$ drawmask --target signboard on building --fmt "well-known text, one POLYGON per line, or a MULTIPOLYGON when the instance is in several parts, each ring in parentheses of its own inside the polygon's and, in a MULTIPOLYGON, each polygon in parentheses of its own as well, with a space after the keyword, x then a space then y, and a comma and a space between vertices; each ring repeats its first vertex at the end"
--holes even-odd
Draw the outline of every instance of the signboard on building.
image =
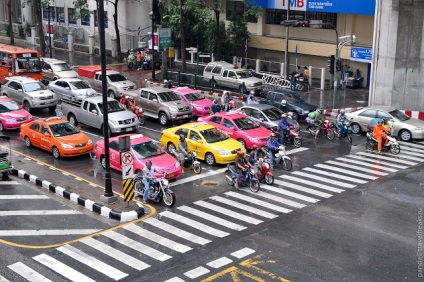
POLYGON ((160 51, 164 51, 165 50, 171 46, 171 28, 160 28, 158 29, 159 35, 159 49, 160 51))
POLYGON ((371 48, 367 48, 355 47, 351 46, 351 51, 350 60, 353 61, 367 63, 371 63, 372 61, 372 50, 371 48))
MULTIPOLYGON (((159 46, 158 47, 159 42, 158 37, 159 37, 158 33, 154 33, 154 50, 158 50, 159 46)), ((148 32, 148 49, 152 50, 152 39, 151 41, 152 35, 151 37, 151 32, 148 32)))

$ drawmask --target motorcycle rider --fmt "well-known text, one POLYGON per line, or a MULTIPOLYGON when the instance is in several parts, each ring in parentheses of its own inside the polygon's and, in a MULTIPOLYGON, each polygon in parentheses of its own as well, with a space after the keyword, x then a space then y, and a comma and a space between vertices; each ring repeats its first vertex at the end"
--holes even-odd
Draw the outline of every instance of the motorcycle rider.
POLYGON ((287 114, 283 113, 281 116, 281 118, 278 125, 278 131, 280 132, 281 144, 284 144, 285 140, 285 137, 288 131, 290 126, 292 126, 292 124, 287 121, 287 114))
POLYGON ((267 143, 268 150, 269 152, 270 164, 271 170, 274 170, 274 154, 277 149, 278 151, 279 146, 283 145, 279 143, 276 137, 277 137, 275 133, 271 133, 270 138, 267 143))
POLYGON ((315 135, 315 139, 319 138, 318 137, 319 132, 324 128, 324 121, 325 117, 323 113, 322 114, 322 109, 317 109, 317 113, 315 117, 315 126, 316 130, 315 135))
POLYGON ((237 156, 235 160, 235 167, 237 180, 236 181, 235 188, 238 189, 239 189, 240 186, 239 186, 241 179, 244 175, 244 171, 246 170, 246 165, 248 165, 244 156, 244 152, 240 150, 238 151, 237 152, 237 156))
POLYGON ((284 113, 288 112, 287 111, 287 102, 286 100, 282 100, 280 104, 279 109, 284 113))
POLYGON ((210 109, 211 109, 211 113, 213 114, 218 113, 221 111, 221 107, 218 103, 218 100, 216 99, 214 99, 213 103, 210 109))
POLYGON ((152 167, 152 163, 149 159, 145 164, 146 165, 143 169, 142 171, 143 175, 143 179, 142 181, 145 187, 145 190, 143 196, 143 203, 147 204, 147 200, 150 192, 150 183, 149 179, 153 178, 154 172, 162 174, 163 172, 160 171, 152 167))
POLYGON ((337 125, 340 133, 342 132, 344 123, 349 122, 350 120, 345 114, 345 110, 342 109, 336 119, 337 125))
POLYGON ((383 119, 383 125, 385 128, 387 132, 391 132, 392 126, 392 125, 388 120, 387 118, 383 118, 382 121, 383 119))
POLYGON ((182 168, 182 173, 186 173, 184 171, 184 160, 188 153, 188 147, 187 143, 183 134, 180 134, 179 139, 178 147, 179 159, 180 164, 182 168))
POLYGON ((255 174, 254 172, 256 178, 259 179, 260 167, 258 167, 257 163, 259 159, 259 149, 257 145, 256 144, 252 146, 254 147, 250 153, 248 162, 249 166, 254 168, 255 172, 255 174))
POLYGON ((381 153, 383 144, 382 143, 384 139, 386 144, 389 142, 386 134, 387 131, 383 125, 383 119, 378 120, 378 124, 374 126, 373 132, 373 136, 378 142, 378 153, 382 154, 381 153))

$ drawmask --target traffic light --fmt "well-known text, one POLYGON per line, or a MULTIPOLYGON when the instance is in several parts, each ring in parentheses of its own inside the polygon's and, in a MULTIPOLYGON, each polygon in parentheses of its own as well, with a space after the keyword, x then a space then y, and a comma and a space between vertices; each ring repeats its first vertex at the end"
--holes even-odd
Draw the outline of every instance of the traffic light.
POLYGON ((342 63, 341 65, 341 60, 337 60, 336 65, 336 69, 337 71, 341 71, 342 63))
POLYGON ((330 74, 334 74, 335 58, 335 56, 333 55, 331 55, 328 60, 328 64, 329 62, 328 66, 327 64, 328 70, 330 73, 330 74))

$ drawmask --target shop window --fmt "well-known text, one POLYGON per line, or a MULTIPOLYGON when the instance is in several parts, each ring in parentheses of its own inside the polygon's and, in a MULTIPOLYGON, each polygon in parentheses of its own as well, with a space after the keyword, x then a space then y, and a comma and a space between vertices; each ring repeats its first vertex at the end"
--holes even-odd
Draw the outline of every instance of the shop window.
POLYGON ((77 21, 75 17, 75 9, 73 8, 68 8, 68 23, 71 24, 77 24, 77 21))

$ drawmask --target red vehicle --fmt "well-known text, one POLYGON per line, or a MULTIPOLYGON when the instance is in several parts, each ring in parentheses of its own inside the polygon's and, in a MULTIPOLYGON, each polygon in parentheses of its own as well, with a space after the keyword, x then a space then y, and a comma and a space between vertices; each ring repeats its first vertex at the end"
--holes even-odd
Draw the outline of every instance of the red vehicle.
POLYGON ((20 129, 21 124, 30 122, 34 120, 34 119, 30 113, 21 107, 13 100, 5 96, 0 96, 0 132, 4 130, 16 129, 20 129))
POLYGON ((0 83, 2 83, 6 77, 17 76, 27 76, 35 79, 41 82, 42 78, 42 72, 40 60, 40 56, 38 51, 15 46, 6 44, 0 44, 1 56, 2 63, 0 65, 0 83))
MULTIPOLYGON (((130 136, 131 152, 134 157, 133 168, 136 175, 145 167, 145 163, 151 159, 153 167, 162 172, 167 172, 167 179, 173 179, 177 178, 181 175, 182 169, 179 162, 164 150, 161 145, 146 137, 141 134, 128 134, 109 138, 110 152, 110 167, 118 171, 122 171, 122 167, 120 163, 119 137, 130 136)), ((96 142, 95 157, 100 160, 102 167, 106 167, 105 157, 104 140, 100 140, 96 142)), ((162 173, 153 175, 158 178, 162 177, 162 173)))
MULTIPOLYGON (((327 119, 326 118, 323 122, 324 126, 321 130, 322 134, 328 138, 329 140, 333 140, 335 138, 335 134, 334 131, 335 125, 327 119)), ((314 124, 307 122, 310 124, 307 128, 306 130, 310 132, 311 134, 311 135, 315 136, 316 128, 314 124)))
POLYGON ((272 172, 270 171, 270 167, 269 163, 265 162, 262 158, 259 158, 258 162, 255 165, 259 171, 260 173, 258 179, 260 181, 264 180, 266 184, 271 185, 274 183, 274 176, 272 172))
POLYGON ((222 131, 227 132, 230 137, 240 142, 244 147, 248 149, 252 149, 254 144, 260 148, 266 145, 269 137, 271 133, 271 131, 260 125, 260 123, 254 121, 244 114, 237 112, 221 112, 205 117, 199 118, 199 121, 204 121, 222 130, 222 131))
POLYGON ((182 98, 182 99, 188 103, 193 106, 193 108, 194 116, 201 117, 201 116, 205 116, 210 114, 210 108, 213 102, 209 99, 204 97, 204 95, 201 95, 198 90, 193 89, 186 87, 175 87, 170 89, 173 90, 171 91, 178 93, 182 98))

